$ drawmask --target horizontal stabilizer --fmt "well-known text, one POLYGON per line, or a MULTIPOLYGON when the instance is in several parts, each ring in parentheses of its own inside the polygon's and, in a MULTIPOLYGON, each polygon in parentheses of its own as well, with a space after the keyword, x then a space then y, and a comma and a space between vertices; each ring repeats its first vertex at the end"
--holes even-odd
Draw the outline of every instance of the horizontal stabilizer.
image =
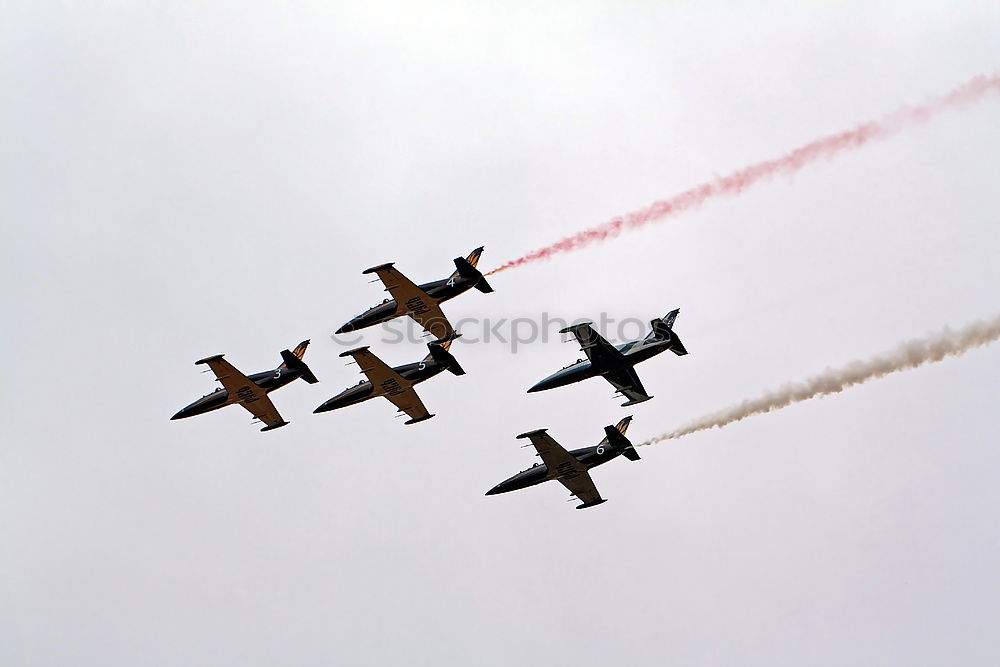
POLYGON ((622 452, 623 456, 631 461, 637 461, 641 459, 637 452, 634 448, 630 448, 622 452))
POLYGON ((493 292, 493 289, 486 280, 482 273, 465 258, 458 257, 453 260, 456 267, 456 273, 463 278, 472 282, 478 290, 484 293, 488 293, 493 292))
POLYGON ((688 354, 687 350, 677 335, 673 333, 673 338, 670 345, 669 349, 679 356, 683 356, 688 354))
POLYGON ((466 374, 464 370, 454 356, 441 344, 436 342, 428 344, 429 354, 435 361, 443 366, 453 374, 458 376, 466 374))
POLYGON ((318 380, 303 360, 287 349, 280 352, 285 367, 291 370, 298 372, 299 376, 307 382, 311 384, 318 383, 318 380))
POLYGON ((640 459, 631 442, 618 428, 609 425, 605 427, 606 438, 611 448, 619 452, 631 461, 636 461, 640 459))
POLYGON ((675 309, 669 313, 663 318, 654 319, 650 321, 652 332, 647 336, 647 340, 653 339, 669 343, 668 348, 680 357, 689 353, 672 328, 675 321, 679 313, 679 309, 675 309))

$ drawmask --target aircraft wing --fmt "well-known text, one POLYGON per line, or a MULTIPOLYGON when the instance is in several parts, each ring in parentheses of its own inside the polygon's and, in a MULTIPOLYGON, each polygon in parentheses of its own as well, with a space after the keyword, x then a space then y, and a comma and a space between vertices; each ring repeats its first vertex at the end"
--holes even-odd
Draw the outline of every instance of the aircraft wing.
POLYGON ((629 399, 623 406, 627 406, 648 400, 652 397, 647 394, 640 380, 633 367, 624 367, 604 374, 605 379, 611 384, 624 396, 629 399))
POLYGON ((600 365, 604 362, 624 361, 624 355, 593 329, 591 325, 586 323, 564 328, 560 333, 568 332, 574 335, 585 353, 592 364, 600 365))
POLYGON ((385 397, 396 406, 399 411, 407 414, 411 418, 404 423, 410 424, 425 420, 434 416, 428 411, 415 391, 411 388, 400 394, 394 395, 386 395, 385 397))
POLYGON ((560 477, 559 481, 569 490, 571 494, 576 496, 583 504, 576 508, 579 509, 604 502, 604 500, 601 496, 588 472, 584 471, 580 475, 570 479, 560 477))
POLYGON ((428 419, 433 416, 426 409, 416 392, 412 387, 412 383, 404 378, 375 355, 369 351, 367 346, 342 353, 341 356, 352 356, 362 371, 372 383, 378 393, 394 404, 400 412, 406 413, 411 419, 405 423, 409 424, 428 419))
POLYGON ((554 473, 556 477, 571 493, 579 498, 583 503, 582 507, 597 504, 603 501, 585 466, 542 429, 517 436, 519 438, 528 438, 537 451, 550 473, 554 473))
POLYGON ((258 419, 265 424, 265 431, 288 424, 283 419, 263 389, 258 386, 220 355, 198 360, 197 364, 206 364, 214 373, 229 395, 258 419))
POLYGON ((365 270, 363 273, 375 273, 403 312, 410 317, 437 339, 443 339, 452 335, 454 330, 436 301, 400 272, 391 265, 391 263, 365 270))

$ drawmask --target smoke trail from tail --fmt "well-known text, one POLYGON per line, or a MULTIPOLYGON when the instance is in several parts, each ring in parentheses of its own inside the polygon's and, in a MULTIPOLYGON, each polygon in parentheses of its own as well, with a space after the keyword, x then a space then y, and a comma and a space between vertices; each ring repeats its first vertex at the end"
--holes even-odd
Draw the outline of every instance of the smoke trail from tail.
POLYGON ((921 105, 903 107, 879 120, 865 122, 850 130, 824 137, 806 144, 782 156, 754 164, 735 172, 691 188, 665 200, 658 201, 644 208, 575 234, 517 259, 509 261, 485 275, 490 275, 535 261, 542 260, 592 244, 614 238, 624 231, 637 229, 699 207, 708 200, 722 196, 735 196, 752 186, 780 175, 792 174, 824 158, 831 158, 840 153, 861 147, 876 139, 885 137, 912 125, 924 122, 949 109, 975 103, 991 92, 1000 92, 1000 73, 989 76, 979 75, 960 86, 921 105))
POLYGON ((840 392, 847 388, 900 371, 916 368, 925 364, 941 361, 948 357, 961 355, 972 349, 1000 340, 1000 315, 990 320, 976 322, 954 332, 946 328, 931 337, 904 342, 895 349, 866 361, 855 361, 839 369, 829 369, 800 383, 793 383, 720 411, 707 415, 671 432, 654 437, 641 445, 649 445, 714 428, 719 428, 754 415, 764 414, 810 399, 840 392))

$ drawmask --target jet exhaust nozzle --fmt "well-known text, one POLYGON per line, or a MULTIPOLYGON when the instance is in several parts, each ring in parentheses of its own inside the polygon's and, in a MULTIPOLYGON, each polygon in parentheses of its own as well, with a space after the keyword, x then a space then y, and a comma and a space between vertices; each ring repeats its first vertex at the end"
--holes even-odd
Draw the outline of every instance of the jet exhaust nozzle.
POLYGON ((461 277, 474 283, 475 288, 484 293, 490 293, 494 291, 480 271, 475 267, 465 258, 457 257, 454 261, 457 271, 461 277))
POLYGON ((290 351, 286 349, 281 352, 281 356, 286 367, 299 373, 300 377, 310 384, 318 383, 318 380, 306 364, 298 357, 290 351))
POLYGON ((455 357, 444 347, 444 343, 448 343, 458 337, 461 334, 454 334, 448 338, 428 343, 428 347, 430 355, 434 361, 444 366, 452 373, 457 376, 463 375, 466 373, 455 357))
POLYGON ((688 352, 679 338, 672 328, 674 322, 680 310, 676 309, 668 314, 665 318, 657 318, 650 321, 652 331, 650 337, 670 343, 669 349, 679 356, 687 355, 688 352))
POLYGON ((618 451, 626 458, 632 461, 639 461, 640 457, 629 439, 619 430, 614 426, 609 425, 604 428, 609 446, 618 451))

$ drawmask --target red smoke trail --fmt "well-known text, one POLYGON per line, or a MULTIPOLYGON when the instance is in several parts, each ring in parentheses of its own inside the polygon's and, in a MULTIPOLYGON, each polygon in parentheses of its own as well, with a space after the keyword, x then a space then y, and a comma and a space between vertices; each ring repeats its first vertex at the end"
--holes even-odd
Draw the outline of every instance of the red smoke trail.
POLYGON ((670 198, 656 202, 644 208, 575 234, 517 259, 509 261, 488 273, 490 275, 531 262, 542 260, 592 244, 614 238, 624 231, 637 229, 698 207, 711 198, 735 195, 752 186, 779 175, 791 174, 823 158, 830 158, 844 151, 859 148, 876 139, 885 137, 910 125, 928 121, 936 115, 948 109, 977 102, 990 92, 1000 91, 1000 74, 976 76, 961 86, 922 105, 903 107, 880 120, 865 122, 851 130, 827 136, 806 144, 780 157, 764 161, 689 189, 670 198))

